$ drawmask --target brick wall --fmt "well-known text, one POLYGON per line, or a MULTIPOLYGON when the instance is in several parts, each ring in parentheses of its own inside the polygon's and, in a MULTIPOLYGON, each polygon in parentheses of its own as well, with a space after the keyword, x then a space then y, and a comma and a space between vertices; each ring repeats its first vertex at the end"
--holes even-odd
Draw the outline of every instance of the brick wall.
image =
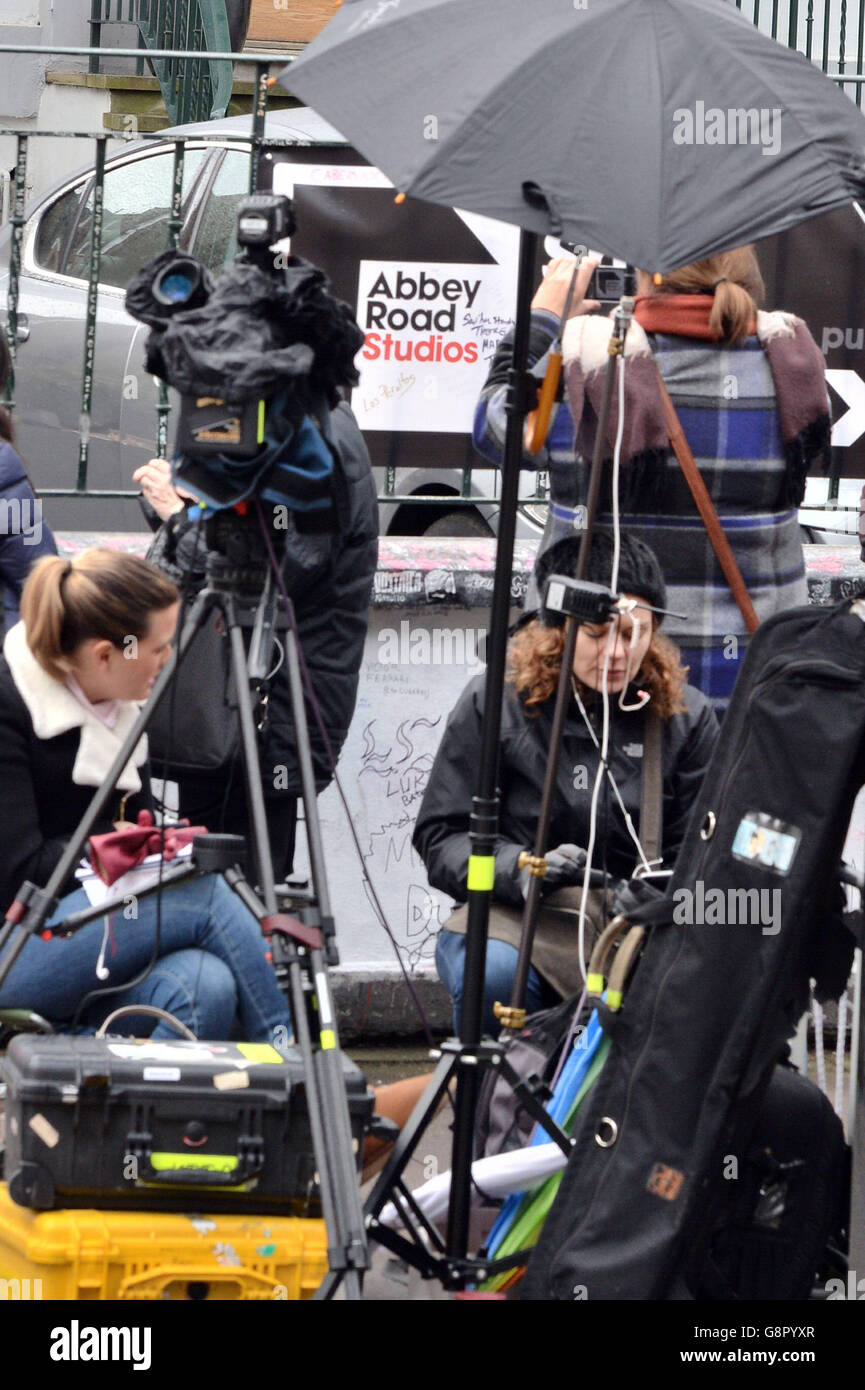
POLYGON ((253 0, 248 39, 255 43, 274 43, 307 41, 313 38, 334 14, 337 7, 333 0, 253 0))

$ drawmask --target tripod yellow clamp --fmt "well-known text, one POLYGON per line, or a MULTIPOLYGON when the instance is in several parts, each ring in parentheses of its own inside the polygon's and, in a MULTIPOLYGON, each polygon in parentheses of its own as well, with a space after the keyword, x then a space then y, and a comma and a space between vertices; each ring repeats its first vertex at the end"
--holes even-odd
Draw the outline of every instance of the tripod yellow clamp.
POLYGON ((504 1028, 516 1031, 520 1030, 524 1027, 527 1015, 525 1008, 504 1005, 497 1001, 493 1005, 494 1014, 504 1028))
POLYGON ((547 864, 546 859, 542 856, 535 856, 529 851, 521 851, 518 858, 518 869, 522 870, 526 868, 533 877, 545 877, 547 870, 547 864))

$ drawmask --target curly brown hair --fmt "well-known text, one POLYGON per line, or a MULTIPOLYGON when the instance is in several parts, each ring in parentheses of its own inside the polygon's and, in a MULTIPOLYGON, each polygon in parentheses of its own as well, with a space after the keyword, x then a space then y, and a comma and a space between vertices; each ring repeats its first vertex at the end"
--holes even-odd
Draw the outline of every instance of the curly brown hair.
MULTIPOLYGON (((527 711, 537 714, 536 708, 552 697, 558 683, 564 639, 564 628, 545 625, 537 620, 533 620, 515 634, 509 645, 506 679, 523 698, 527 711)), ((682 693, 687 677, 687 668, 682 665, 678 647, 653 624, 653 633, 649 647, 635 679, 649 692, 651 705, 664 721, 685 709, 682 693)))

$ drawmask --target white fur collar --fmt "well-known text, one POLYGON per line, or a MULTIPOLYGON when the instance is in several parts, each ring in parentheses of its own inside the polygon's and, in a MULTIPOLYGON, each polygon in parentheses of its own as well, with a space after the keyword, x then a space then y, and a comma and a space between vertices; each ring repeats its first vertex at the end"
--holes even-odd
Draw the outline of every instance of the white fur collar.
MULTIPOLYGON (((141 711, 135 702, 119 701, 115 727, 110 729, 84 707, 66 687, 43 670, 28 647, 23 622, 18 622, 6 635, 3 650, 15 684, 30 714, 36 736, 41 739, 49 739, 75 728, 82 730, 72 776, 75 785, 101 786, 123 742, 141 711)), ((140 740, 116 784, 123 792, 137 792, 142 786, 137 770, 147 758, 147 739, 145 734, 140 740)))
POLYGON ((801 322, 796 316, 782 311, 768 311, 757 310, 757 334, 760 342, 763 347, 774 337, 790 337, 794 336, 796 325, 801 322))
MULTIPOLYGON (((562 342, 563 358, 565 366, 577 358, 585 375, 604 366, 608 359, 608 349, 613 321, 608 317, 579 315, 572 318, 567 322, 562 342)), ((650 354, 648 339, 640 324, 632 321, 625 338, 625 358, 650 354)))

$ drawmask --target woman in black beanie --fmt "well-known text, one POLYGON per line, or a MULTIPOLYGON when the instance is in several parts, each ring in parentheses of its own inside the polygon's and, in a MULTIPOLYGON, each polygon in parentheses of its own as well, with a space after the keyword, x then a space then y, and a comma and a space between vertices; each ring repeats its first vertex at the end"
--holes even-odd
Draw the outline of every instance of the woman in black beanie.
MULTIPOLYGON (((622 533, 615 589, 638 605, 605 624, 580 624, 572 673, 573 696, 566 721, 549 835, 548 865, 525 1002, 529 1012, 574 993, 581 985, 577 924, 591 823, 591 806, 602 738, 604 690, 609 701, 608 770, 597 799, 592 864, 615 880, 628 878, 642 859, 635 839, 646 839, 650 827, 640 825, 644 750, 652 744, 649 725, 657 728, 662 792, 660 853, 667 868, 674 859, 718 734, 717 719, 707 698, 688 684, 675 647, 659 630, 659 616, 650 610, 665 606, 664 576, 650 547, 622 533)), ((547 758, 564 635, 561 617, 542 611, 526 619, 511 640, 500 737, 500 815, 487 960, 484 1019, 486 1031, 495 1031, 494 1001, 508 1002, 517 959, 526 877, 518 866, 519 853, 533 847, 547 758)), ((416 823, 413 842, 426 867, 431 886, 465 902, 471 804, 476 789, 485 675, 471 680, 450 717, 433 766, 416 823)), ((461 907, 446 921, 435 953, 438 971, 454 1001, 457 1026, 461 1001, 467 912, 461 907)), ((536 576, 540 594, 553 573, 575 577, 580 542, 577 536, 557 542, 539 560, 536 576)), ((586 579, 610 585, 614 544, 610 532, 597 530, 594 537, 586 579)), ((607 895, 597 888, 590 895, 590 933, 585 945, 602 925, 607 895)))

